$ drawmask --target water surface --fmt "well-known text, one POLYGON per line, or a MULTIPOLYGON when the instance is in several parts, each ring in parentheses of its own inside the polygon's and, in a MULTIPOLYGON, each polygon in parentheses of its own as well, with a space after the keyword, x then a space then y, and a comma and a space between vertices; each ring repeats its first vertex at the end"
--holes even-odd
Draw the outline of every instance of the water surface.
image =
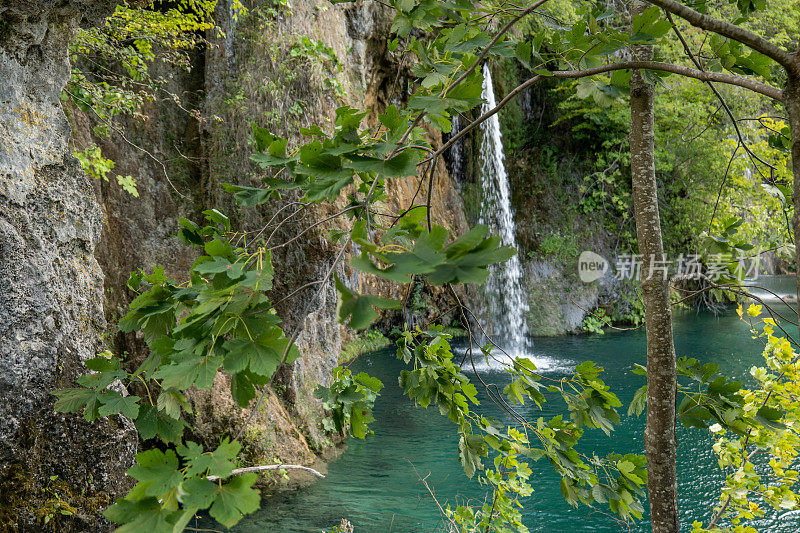
MULTIPOLYGON (((327 478, 303 489, 264 502, 262 509, 234 529, 239 532, 326 532, 344 517, 353 522, 356 532, 424 532, 443 531, 438 508, 417 478, 417 473, 426 478, 441 503, 454 505, 468 498, 479 502, 487 496, 483 487, 465 477, 457 460, 457 438, 452 424, 435 409, 414 408, 397 385, 397 376, 403 365, 389 348, 360 357, 351 368, 366 371, 382 380, 386 386, 375 407, 374 435, 364 441, 350 439, 346 453, 330 464, 327 478)), ((644 363, 645 338, 643 329, 630 332, 610 332, 601 336, 572 336, 533 340, 533 349, 552 376, 564 375, 564 368, 589 359, 606 368, 606 381, 623 401, 623 424, 609 437, 593 429, 584 436, 582 449, 604 455, 612 451, 641 453, 644 418, 624 417, 627 405, 644 378, 629 373, 634 363, 644 363)), ((727 374, 749 379, 748 368, 761 362, 761 343, 750 336, 745 325, 733 314, 717 317, 707 313, 681 312, 675 319, 676 345, 678 354, 718 363, 727 374)), ((707 521, 718 498, 721 477, 707 431, 680 429, 679 434, 679 488, 681 513, 684 529, 695 519, 707 521)), ((525 524, 534 532, 619 532, 621 526, 600 513, 584 507, 573 509, 565 503, 558 489, 558 479, 547 462, 532 463, 534 494, 524 502, 525 524)), ((786 533, 800 531, 800 515, 785 513, 760 522, 759 531, 786 533)), ((560 401, 550 401, 541 412, 527 405, 521 409, 529 419, 565 412, 560 401)), ((502 414, 481 392, 481 412, 503 420, 502 414)), ((507 381, 502 373, 484 369, 480 372, 485 379, 502 385, 507 381)), ((649 531, 646 521, 632 526, 631 531, 649 531)))

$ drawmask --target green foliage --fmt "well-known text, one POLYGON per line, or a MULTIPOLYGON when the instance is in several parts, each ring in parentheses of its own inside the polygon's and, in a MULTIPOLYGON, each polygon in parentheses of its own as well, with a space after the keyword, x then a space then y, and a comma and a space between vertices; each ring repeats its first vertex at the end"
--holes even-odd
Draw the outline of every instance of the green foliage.
POLYGON ((583 320, 582 329, 587 332, 601 335, 605 333, 603 329, 607 324, 608 319, 606 316, 604 309, 595 309, 592 313, 587 315, 583 320))
POLYGON ((368 243, 362 238, 363 226, 356 226, 351 234, 354 241, 362 245, 362 255, 351 262, 362 271, 397 282, 409 282, 414 275, 425 274, 428 281, 433 285, 442 285, 446 283, 483 283, 488 276, 488 266, 493 263, 504 261, 516 254, 514 250, 501 245, 501 239, 495 235, 487 237, 488 227, 479 225, 446 246, 445 243, 449 232, 443 227, 435 224, 429 232, 419 225, 407 227, 405 237, 416 238, 414 246, 400 252, 382 252, 379 245, 368 243), (370 260, 370 255, 388 267, 381 268, 370 260))
MULTIPOLYGON (((697 249, 705 233, 717 234, 716 222, 730 216, 744 216, 746 223, 742 230, 756 247, 754 253, 788 244, 786 215, 758 188, 788 183, 785 177, 789 167, 770 147, 784 146, 789 141, 782 124, 770 124, 765 116, 781 114, 767 98, 744 91, 717 86, 735 117, 753 117, 739 123, 744 138, 755 157, 750 156, 736 143, 735 134, 716 97, 700 82, 670 75, 667 79, 651 79, 660 87, 656 101, 656 124, 657 174, 665 243, 669 256, 697 249)), ((520 163, 554 151, 561 167, 568 166, 563 162, 577 160, 569 174, 552 186, 571 188, 578 173, 580 211, 585 215, 601 216, 603 225, 623 250, 636 252, 636 237, 633 226, 627 139, 630 120, 626 98, 626 73, 618 71, 611 76, 564 83, 538 94, 546 110, 557 108, 554 114, 544 114, 539 136, 528 141, 529 149, 520 155, 520 163)), ((544 34, 538 54, 563 68, 578 68, 584 65, 562 63, 563 50, 579 23, 588 30, 576 42, 595 39, 596 51, 603 50, 608 26, 627 27, 625 17, 615 12, 599 14, 578 3, 570 3, 552 14, 562 21, 557 25, 532 17, 524 38, 535 41, 544 34)), ((760 75, 781 86, 781 78, 774 70, 775 64, 730 43, 728 39, 715 39, 709 55, 737 53, 741 62, 728 65, 712 60, 705 67, 740 74, 760 75)), ((655 13, 652 7, 646 17, 640 17, 650 39, 658 37, 657 60, 692 66, 679 42, 663 18, 652 19, 655 13)), ((792 24, 786 18, 783 7, 769 3, 763 13, 737 23, 782 42, 792 24)), ((678 24, 692 48, 701 50, 709 36, 694 28, 678 24)), ((724 20, 736 20, 739 14, 723 5, 715 5, 711 12, 724 20)), ((519 69, 518 78, 530 77, 527 69, 519 69)), ((587 56, 586 66, 597 65, 587 56)), ((514 160, 514 151, 508 149, 509 158, 514 160)), ((612 32, 608 34, 613 41, 619 38, 612 32)), ((575 53, 579 58, 585 43, 575 53)))
POLYGON ((314 394, 323 401, 324 408, 330 411, 334 426, 338 432, 343 433, 348 426, 352 435, 357 438, 363 439, 373 432, 366 426, 374 420, 372 409, 383 384, 376 378, 370 376, 362 372, 354 377, 349 369, 338 367, 333 372, 333 381, 330 387, 318 387, 314 394))
MULTIPOLYGON (((83 170, 89 176, 96 179, 102 179, 107 182, 109 181, 108 174, 113 169, 115 165, 113 161, 103 157, 98 146, 95 145, 82 151, 73 152, 73 154, 78 160, 83 170)), ((117 175, 116 179, 118 183, 123 189, 134 197, 138 197, 139 195, 136 185, 136 180, 130 175, 125 176, 117 175)))
POLYGON ((46 499, 42 507, 36 510, 37 517, 43 526, 52 528, 52 531, 57 531, 57 525, 59 518, 77 515, 78 511, 68 500, 62 492, 63 482, 60 480, 58 475, 50 475, 46 484, 41 490, 46 499))
MULTIPOLYGON (((115 122, 119 116, 141 116, 141 107, 163 92, 180 103, 180 98, 167 90, 168 79, 152 74, 151 63, 158 61, 177 68, 189 69, 189 55, 202 38, 202 33, 215 27, 213 15, 217 0, 180 0, 165 9, 154 1, 136 7, 126 3, 119 5, 111 16, 107 18, 104 26, 80 29, 70 45, 70 52, 73 64, 72 74, 64 93, 64 99, 69 99, 84 111, 93 112, 100 123, 94 128, 95 134, 106 138, 116 127, 115 122)), ((234 3, 235 12, 242 12, 244 7, 238 1, 234 3)))
POLYGON ((629 306, 625 309, 612 314, 611 318, 612 322, 627 324, 638 327, 644 323, 644 318, 645 314, 643 301, 641 295, 640 290, 634 290, 633 299, 629 306))
MULTIPOLYGON (((719 458, 718 462, 726 477, 715 513, 738 531, 748 527, 748 522, 765 516, 764 504, 780 511, 797 508, 800 498, 796 490, 798 473, 795 468, 800 440, 797 425, 800 408, 795 398, 800 388, 800 367, 797 353, 786 336, 778 333, 781 329, 773 318, 761 318, 762 306, 751 304, 745 313, 741 305, 737 314, 750 325, 753 336, 764 340, 765 346, 763 353, 765 367, 751 367, 750 374, 755 381, 753 389, 719 375, 714 364, 699 365, 695 360, 681 360, 681 373, 700 385, 687 386, 681 412, 685 424, 707 427, 716 439, 713 449, 719 458)), ((692 530, 697 533, 712 531, 696 520, 692 530)))
POLYGON ((640 289, 637 282, 633 289, 626 291, 624 286, 620 293, 624 295, 618 303, 610 310, 603 308, 597 308, 585 316, 582 325, 582 330, 590 333, 603 335, 605 332, 603 328, 619 324, 632 326, 636 328, 640 326, 644 323, 644 307, 640 289))
POLYGON ((336 286, 339 296, 337 311, 338 318, 340 322, 347 322, 350 327, 356 330, 361 330, 370 326, 379 315, 373 308, 394 309, 399 309, 401 306, 401 302, 392 299, 369 295, 368 294, 360 295, 349 289, 337 277, 336 286))
MULTIPOLYGON (((62 100, 70 102, 89 115, 94 122, 93 133, 100 138, 108 138, 115 132, 122 133, 120 119, 127 117, 146 120, 145 105, 160 99, 172 100, 182 110, 186 111, 182 96, 169 89, 170 78, 158 75, 155 65, 159 63, 169 68, 188 71, 191 63, 190 59, 200 43, 205 43, 204 34, 217 29, 213 16, 218 0, 179 0, 168 4, 154 0, 143 3, 120 3, 102 26, 79 29, 70 44, 71 76, 62 94, 62 100)), ((97 147, 93 146, 76 154, 87 172, 87 166, 107 181, 106 172, 113 168, 113 162, 101 156, 97 147)), ((129 194, 138 198, 135 177, 118 175, 117 182, 129 194)), ((230 5, 231 15, 237 18, 246 10, 239 0, 234 0, 230 5)), ((194 118, 201 120, 200 113, 192 112, 194 118)))
POLYGON ((267 384, 280 364, 291 363, 300 353, 284 334, 266 293, 272 288, 273 271, 270 253, 262 248, 252 253, 230 243, 230 220, 214 209, 204 212, 208 224, 203 227, 181 218, 180 239, 204 251, 191 267, 189 283, 182 286, 168 279, 159 267, 147 276, 142 271, 132 274, 128 286, 141 291, 118 326, 125 332, 141 330, 152 354, 132 373, 123 368, 121 359, 107 353, 85 362, 91 373, 77 379, 79 387, 57 391, 56 410, 63 412, 83 411, 86 420, 118 415, 132 419, 143 440, 157 438, 174 448, 150 450, 137 455, 137 464, 127 473, 139 481, 130 493, 107 511, 107 518, 125 525, 119 531, 137 531, 145 527, 161 531, 180 530, 197 511, 210 508, 210 515, 229 528, 244 515, 258 508, 259 496, 251 488, 256 475, 238 476, 225 485, 211 483, 206 476, 229 477, 241 447, 238 442, 224 440, 215 452, 206 452, 198 445, 182 439, 187 424, 182 414, 193 412, 185 393, 188 388, 210 389, 220 369, 230 376, 230 395, 243 408, 256 396, 255 387, 267 384), (141 382, 147 399, 111 388, 118 380, 128 389, 141 382))
MULTIPOLYGON (((388 182, 423 177, 433 151, 428 129, 450 132, 454 114, 469 116, 482 104, 479 58, 517 62, 529 71, 548 78, 553 68, 588 68, 604 64, 634 45, 664 43, 670 26, 655 7, 636 18, 632 29, 604 22, 609 16, 601 5, 581 5, 564 11, 570 25, 530 26, 527 34, 506 33, 496 39, 483 22, 508 16, 507 6, 456 0, 449 2, 388 0, 395 11, 389 50, 397 59, 410 58, 411 81, 405 109, 392 105, 362 128, 369 111, 340 106, 329 129, 315 124, 299 129, 302 138, 254 126, 252 161, 265 171, 262 186, 226 184, 240 206, 255 207, 291 194, 303 202, 335 206, 347 229, 334 228, 330 240, 358 250, 350 264, 362 274, 401 284, 416 282, 438 286, 485 282, 490 267, 516 254, 480 225, 459 236, 433 221, 430 198, 393 213, 384 203, 388 182)), ((86 361, 90 373, 77 379, 77 387, 56 391, 58 411, 83 413, 87 420, 117 415, 133 419, 142 439, 161 439, 159 447, 140 453, 129 474, 138 484, 105 513, 125 531, 181 531, 198 511, 205 511, 227 528, 259 506, 254 475, 233 475, 241 445, 225 437, 213 452, 183 438, 191 410, 187 388, 210 389, 221 371, 230 378, 230 394, 241 407, 249 406, 259 387, 269 386, 279 366, 301 355, 283 331, 268 296, 274 278, 270 252, 258 236, 233 232, 227 216, 208 209, 204 227, 181 218, 180 240, 203 251, 190 269, 187 284, 167 279, 162 269, 132 274, 129 287, 140 292, 119 327, 124 332, 140 331, 152 354, 133 371, 111 353, 86 361)), ((551 394, 562 400, 567 414, 530 421, 517 415, 518 427, 504 427, 478 413, 477 390, 454 360, 448 334, 434 327, 401 333, 397 355, 409 366, 398 377, 407 397, 423 408, 433 405, 455 425, 459 438, 456 454, 468 478, 476 476, 492 490, 491 504, 445 511, 463 531, 523 531, 519 501, 531 494, 529 460, 547 459, 561 478, 561 492, 570 504, 602 505, 625 521, 642 517, 647 473, 643 455, 613 453, 601 458, 578 451, 585 429, 599 429, 609 436, 619 422, 620 401, 601 378, 603 369, 588 361, 577 366, 573 375, 548 383, 528 358, 505 361, 511 381, 497 400, 508 413, 527 401, 541 407, 551 394)), ((164 11, 120 6, 105 29, 84 31, 72 53, 110 57, 123 76, 108 81, 76 70, 67 93, 79 105, 94 109, 101 120, 101 136, 117 115, 134 113, 164 85, 151 77, 148 62, 154 60, 153 43, 165 37, 170 43, 167 60, 179 65, 202 31, 211 30, 214 1, 186 0, 164 11)), ((625 102, 630 74, 620 71, 573 83, 561 111, 594 118, 573 129, 601 151, 596 164, 578 184, 583 211, 630 222, 630 189, 626 175, 625 102)), ((786 481, 797 477, 788 470, 795 450, 779 423, 785 397, 759 391, 749 394, 712 368, 682 360, 681 375, 695 381, 679 411, 688 425, 722 429, 755 439, 779 459, 778 470, 786 481)), ((365 439, 380 381, 339 367, 330 386, 318 390, 336 430, 365 439)), ((381 309, 400 308, 400 301, 358 291, 335 277, 338 319, 356 330, 369 328, 381 309)), ((291 59, 281 72, 296 76, 295 67, 315 62, 332 71, 342 68, 331 47, 302 37, 277 44, 291 59)), ((773 65, 726 42, 718 43, 720 67, 734 72, 770 75, 773 65)), ((686 177, 676 161, 695 152, 687 148, 665 162, 670 146, 659 146, 659 175, 669 198, 684 198, 694 190, 664 176, 686 177)), ((768 361, 765 383, 783 387, 791 352, 768 332, 770 353, 784 357, 768 361)), ((729 480, 732 509, 744 509, 746 494, 755 487, 750 469, 742 468, 729 480)), ((658 113, 670 117, 660 136, 693 121, 670 107, 658 113)), ((765 138, 765 148, 785 158, 782 126, 765 138)), ((572 253, 572 244, 559 237, 542 242, 546 254, 572 253)), ((104 178, 111 169, 98 155, 83 154, 89 170, 104 178)), ((769 192, 785 215, 789 209, 782 176, 769 192)), ((739 250, 746 244, 733 237, 743 223, 729 223, 725 213, 723 238, 739 250)), ((676 213, 707 213, 701 202, 676 202, 676 213)), ((719 453, 722 462, 737 467, 750 461, 746 454, 719 453)), ((684 243, 700 233, 677 223, 675 243, 684 243)), ((644 407, 645 389, 639 389, 629 411, 639 415, 644 407)), ((766 488, 761 493, 768 501, 786 501, 787 493, 766 488)), ((243 105, 245 91, 232 91, 229 106, 243 105)), ((722 160, 716 154, 699 163, 718 170, 722 160)), ((486 345, 478 357, 497 360, 494 345, 486 345)), ((644 71, 647 82, 663 84, 662 75, 644 71)), ((295 118, 303 113, 300 101, 293 104, 295 118)), ((641 310, 632 310, 632 321, 641 320, 641 310)), ((702 192, 718 189, 709 179, 702 192)), ((265 93, 281 96, 276 85, 265 93)), ((737 445, 725 440, 719 450, 737 445)), ((703 153, 720 152, 714 144, 703 153)))
POLYGON ((182 531, 199 509, 209 509, 209 514, 223 526, 232 527, 245 515, 258 509, 260 502, 259 493, 251 487, 258 477, 253 473, 231 476, 240 447, 238 443, 225 440, 212 452, 205 452, 202 447, 192 442, 177 447, 177 451, 153 449, 136 454, 136 464, 126 473, 138 481, 126 498, 120 499, 105 511, 105 516, 111 521, 125 525, 117 529, 118 532, 150 531, 168 533, 182 531), (217 476, 221 481, 215 484, 207 476, 217 476))
POLYGON ((107 174, 114 168, 114 162, 101 156, 101 152, 99 147, 95 145, 82 151, 76 151, 73 154, 78 160, 82 168, 87 175, 95 179, 102 179, 107 182, 108 178, 107 174))
MULTIPOLYGON (((213 171, 224 179, 251 172, 247 159, 234 156, 250 139, 250 124, 254 121, 284 136, 291 136, 310 124, 327 122, 327 117, 319 116, 319 110, 336 106, 345 92, 347 77, 330 45, 305 34, 287 31, 287 25, 281 22, 291 15, 287 0, 255 4, 238 22, 236 32, 238 67, 221 80, 223 90, 216 96, 209 95, 206 104, 211 116, 213 128, 211 161, 213 171)), ((319 6, 320 21, 324 20, 324 3, 319 6)))
POLYGON ((392 343, 379 329, 367 329, 355 337, 352 341, 347 343, 342 346, 338 360, 340 364, 350 361, 359 355, 386 347, 392 343))
POLYGON ((548 257, 553 257, 558 260, 562 261, 566 261, 570 259, 574 259, 578 254, 578 249, 575 237, 574 235, 565 235, 558 233, 554 233, 546 236, 543 240, 540 247, 541 253, 548 257))
MULTIPOLYGON (((483 531, 490 522, 498 530, 524 531, 521 520, 519 499, 528 496, 533 490, 528 481, 531 472, 525 459, 536 460, 547 458, 561 476, 562 493, 570 504, 606 504, 624 520, 641 516, 643 509, 640 500, 646 478, 643 456, 611 454, 605 459, 587 457, 575 450, 585 427, 600 429, 608 435, 620 421, 616 409, 622 404, 599 377, 603 370, 589 361, 578 365, 573 376, 550 386, 543 385, 534 365, 526 358, 517 358, 506 369, 513 381, 502 390, 508 399, 504 409, 513 410, 513 404, 524 404, 527 399, 540 407, 546 401, 545 392, 557 393, 564 401, 570 414, 568 421, 559 414, 548 421, 541 417, 534 422, 523 422, 520 427, 502 428, 494 421, 474 412, 470 406, 478 407, 477 390, 454 360, 447 334, 439 326, 428 330, 406 331, 397 342, 397 356, 414 369, 402 371, 399 380, 408 397, 423 408, 434 405, 456 425, 459 433, 458 456, 466 475, 471 478, 481 471, 480 481, 492 488, 493 502, 476 509, 463 506, 447 510, 448 516, 462 527, 462 531, 483 531), (493 455, 494 470, 485 470, 485 460, 493 455), (535 447, 528 439, 534 435, 539 443, 535 447)), ((482 358, 494 358, 491 345, 482 349, 482 358)))
MULTIPOLYGON (((216 210, 205 211, 208 224, 203 227, 181 218, 180 239, 204 251, 191 268, 187 285, 176 284, 156 268, 152 274, 134 273, 128 286, 141 292, 120 324, 122 332, 142 331, 152 355, 130 373, 116 356, 96 358, 86 364, 93 373, 80 377, 77 388, 59 391, 58 410, 83 413, 87 419, 117 415, 133 418, 143 439, 159 437, 166 447, 142 452, 129 474, 139 482, 129 495, 107 511, 107 517, 123 525, 120 531, 182 529, 197 510, 204 510, 226 527, 257 507, 252 476, 237 476, 224 483, 211 483, 207 476, 229 477, 240 445, 226 439, 214 453, 184 440, 184 413, 192 409, 184 392, 189 388, 210 389, 221 370, 230 376, 232 397, 244 407, 256 396, 256 387, 267 385, 280 364, 292 362, 300 353, 283 334, 266 293, 271 289, 273 273, 269 251, 230 233, 230 221, 216 210), (118 381, 129 390, 139 381, 143 392, 138 396, 109 388, 118 381)), ((301 130, 306 142, 290 147, 288 139, 254 127, 255 163, 276 173, 264 179, 264 187, 226 186, 240 204, 255 207, 296 188, 305 202, 334 203, 346 194, 346 207, 338 216, 346 215, 353 221, 345 235, 362 250, 351 262, 360 272, 404 284, 418 278, 431 285, 483 283, 491 266, 516 254, 479 225, 458 238, 431 220, 431 212, 420 204, 389 218, 373 208, 386 197, 386 182, 414 177, 430 145, 422 126, 408 126, 420 115, 432 127, 449 132, 452 114, 469 112, 479 106, 482 79, 474 61, 489 37, 473 20, 476 15, 472 2, 398 2, 394 28, 405 45, 394 53, 412 53, 422 60, 412 70, 420 80, 403 111, 391 105, 378 118, 378 128, 361 128, 366 112, 346 106, 337 109, 332 132, 315 125, 301 130), (424 40, 410 35, 413 29, 433 30, 424 40)), ((461 437, 457 453, 469 477, 485 469, 482 458, 496 452, 495 471, 486 471, 482 478, 492 486, 499 517, 484 513, 478 520, 520 526, 517 498, 530 494, 527 465, 518 458, 548 458, 561 475, 563 492, 570 503, 606 503, 623 518, 640 517, 645 473, 639 469, 644 460, 611 456, 605 460, 583 457, 574 449, 586 426, 609 432, 619 420, 616 410, 621 404, 598 377, 602 370, 588 363, 579 366, 574 377, 549 388, 563 397, 571 419, 559 417, 525 425, 542 447, 530 447, 523 432, 513 428, 503 429, 468 408, 477 404, 477 391, 454 362, 447 335, 438 329, 404 334, 399 342, 399 356, 415 365, 399 376, 408 396, 423 407, 433 403, 457 425, 461 437)), ((339 369, 330 388, 320 390, 337 430, 365 438, 371 407, 382 385, 369 376, 339 369)), ((399 307, 401 302, 355 291, 337 279, 338 317, 356 329, 366 328, 378 316, 374 308, 399 307)), ((515 378, 505 391, 511 403, 544 402, 540 379, 530 361, 517 359, 509 370, 515 378)), ((533 58, 533 47, 516 45, 506 37, 490 49, 490 56, 533 58)), ((300 40, 293 49, 295 57, 317 55, 332 63, 331 51, 318 42, 300 40)), ((580 32, 572 32, 571 40, 583 42, 580 32)), ((109 118, 121 108, 105 111, 109 118)), ((137 53, 149 53, 143 44, 137 53)), ((483 357, 493 356, 488 346, 483 357)))
MULTIPOLYGON (((765 340, 764 367, 753 366, 749 371, 755 382, 755 388, 749 389, 740 381, 731 379, 720 373, 716 363, 702 364, 693 358, 678 358, 679 393, 678 418, 685 427, 707 429, 715 438, 713 449, 719 459, 717 463, 726 476, 715 512, 714 525, 721 519, 731 524, 731 530, 712 525, 705 527, 701 521, 694 521, 692 532, 699 533, 726 531, 755 531, 747 522, 765 516, 764 503, 779 511, 798 507, 800 496, 794 491, 799 475, 792 467, 796 464, 800 436, 796 428, 800 407, 793 396, 800 390, 800 367, 798 355, 787 338, 775 332, 781 327, 771 318, 759 319, 763 306, 751 304, 746 313, 740 304, 737 313, 750 325, 752 336, 765 340), (756 457, 756 448, 762 457, 756 457)), ((645 406, 647 386, 637 390, 628 413, 640 415, 645 406)), ((648 370, 638 364, 633 373, 645 376, 648 370)))
MULTIPOLYGON (((303 58, 309 61, 317 62, 328 68, 338 71, 342 71, 343 67, 338 57, 333 49, 321 41, 313 40, 306 36, 303 36, 290 47, 289 54, 291 58, 303 58)), ((336 96, 343 98, 346 94, 344 87, 335 77, 328 77, 323 82, 324 87, 333 91, 336 96)))

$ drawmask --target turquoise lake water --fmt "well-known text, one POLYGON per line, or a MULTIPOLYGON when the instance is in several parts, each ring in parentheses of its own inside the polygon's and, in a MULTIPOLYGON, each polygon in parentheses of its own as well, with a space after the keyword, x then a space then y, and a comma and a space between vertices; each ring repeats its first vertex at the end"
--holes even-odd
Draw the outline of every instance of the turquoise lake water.
MULTIPOLYGON (((385 386, 375 408, 374 435, 363 441, 350 439, 347 450, 329 465, 328 476, 310 486, 264 502, 263 508, 233 530, 239 532, 326 532, 346 517, 359 533, 386 532, 427 532, 444 531, 438 509, 414 472, 426 477, 440 502, 455 505, 467 499, 484 500, 485 488, 465 477, 457 459, 457 439, 452 424, 435 409, 414 408, 397 384, 397 375, 403 366, 390 348, 362 356, 350 368, 366 371, 382 380, 385 386)), ((556 378, 581 361, 592 360, 606 369, 606 381, 623 401, 622 424, 608 438, 600 431, 588 430, 580 448, 604 455, 612 451, 641 453, 644 418, 625 417, 627 405, 644 378, 629 373, 634 363, 644 363, 645 336, 643 329, 627 332, 609 331, 604 335, 533 338, 533 352, 549 375, 556 378)), ((748 381, 748 368, 762 363, 760 341, 752 339, 745 324, 734 314, 716 317, 708 313, 681 312, 675 315, 676 348, 679 356, 689 356, 718 363, 724 372, 748 381)), ((565 503, 558 488, 558 479, 546 461, 532 462, 534 494, 524 502, 524 522, 534 532, 615 532, 626 530, 606 516, 585 507, 574 509, 565 503)), ((679 487, 681 515, 684 529, 695 519, 707 521, 718 498, 721 474, 717 467, 708 431, 679 429, 679 487)), ((800 512, 769 516, 758 524, 759 531, 774 533, 800 532, 800 512)), ((534 405, 520 408, 529 419, 566 412, 561 401, 551 399, 540 412, 534 405)), ((480 412, 503 420, 499 409, 481 394, 480 412)), ((507 381, 503 373, 486 371, 481 376, 502 387, 507 381)), ((650 531, 645 521, 631 526, 630 532, 650 531)))

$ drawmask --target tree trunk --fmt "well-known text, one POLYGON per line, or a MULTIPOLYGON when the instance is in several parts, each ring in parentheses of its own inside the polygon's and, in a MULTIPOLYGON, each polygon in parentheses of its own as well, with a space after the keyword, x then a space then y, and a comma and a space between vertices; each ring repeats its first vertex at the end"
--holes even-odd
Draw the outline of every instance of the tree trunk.
MULTIPOLYGON (((644 437, 648 469, 648 489, 653 533, 672 533, 679 531, 677 501, 675 420, 676 388, 676 360, 674 347, 668 279, 659 272, 652 275, 652 266, 665 259, 664 254, 657 195, 654 148, 654 87, 643 80, 640 71, 635 71, 630 81, 631 129, 630 140, 633 198, 639 251, 642 258, 641 274, 647 344, 648 384, 646 426, 644 437)), ((653 56, 652 46, 638 46, 634 51, 640 60, 650 60, 653 56)), ((644 1, 634 0, 631 11, 632 18, 648 7, 644 1)))
MULTIPOLYGON (((800 213, 797 208, 800 201, 800 75, 789 72, 787 85, 784 90, 784 103, 787 113, 791 134, 791 160, 793 179, 793 201, 795 208, 793 219, 794 242, 796 246, 800 246, 800 213)), ((796 250, 797 278, 797 292, 800 296, 800 256, 796 250)), ((800 314, 800 297, 798 303, 798 311, 800 314)))

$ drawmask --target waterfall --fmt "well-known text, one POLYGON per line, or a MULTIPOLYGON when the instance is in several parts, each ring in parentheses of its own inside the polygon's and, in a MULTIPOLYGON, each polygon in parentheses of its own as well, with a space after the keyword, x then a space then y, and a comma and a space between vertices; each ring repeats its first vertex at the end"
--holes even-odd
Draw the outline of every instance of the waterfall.
MULTIPOLYGON (((464 172, 463 153, 463 138, 452 145, 445 154, 449 172, 453 180, 455 186, 459 191, 463 181, 465 180, 464 172)), ((461 131, 461 127, 459 115, 454 115, 452 119, 452 129, 450 135, 451 138, 456 135, 461 131)))
MULTIPOLYGON (((525 319, 528 309, 521 285, 522 271, 519 259, 516 255, 504 263, 492 265, 486 285, 488 317, 491 321, 493 339, 511 356, 526 356, 528 330, 525 319)), ((480 124, 481 138, 479 158, 483 196, 479 223, 488 225, 492 233, 500 236, 504 245, 517 249, 515 234, 515 224, 511 205, 508 178, 504 163, 504 154, 498 113, 480 124)), ((482 96, 485 101, 481 109, 482 114, 497 106, 489 66, 484 63, 483 70, 484 79, 482 96)))

